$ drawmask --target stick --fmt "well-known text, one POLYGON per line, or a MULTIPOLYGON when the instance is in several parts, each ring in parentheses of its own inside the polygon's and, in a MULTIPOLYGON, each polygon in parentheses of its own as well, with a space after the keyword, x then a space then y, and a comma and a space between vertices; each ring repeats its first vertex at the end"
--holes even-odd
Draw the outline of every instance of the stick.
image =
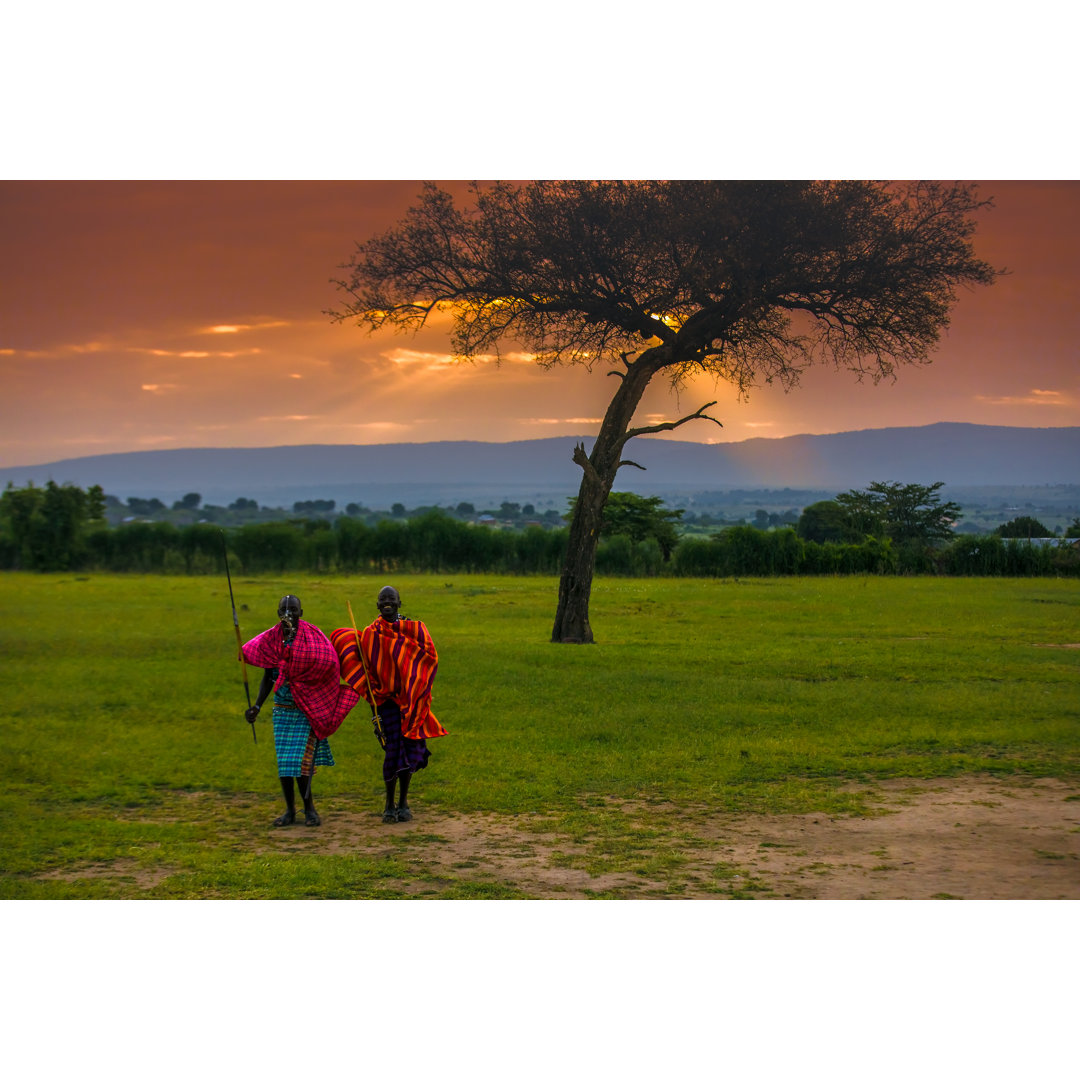
MULTIPOLYGON (((242 643, 236 606, 232 587, 228 561, 225 531, 222 528, 221 532, 223 549, 223 553, 232 609, 232 615, 242 670, 243 681, 249 710, 252 706, 247 671, 242 649, 242 643)), ((254 723, 250 724, 254 740, 257 746, 257 736, 255 730, 254 723)))
POLYGON ((380 746, 385 750, 386 744, 385 736, 383 732, 374 699, 374 695, 366 667, 362 646, 350 601, 347 600, 347 606, 357 646, 361 666, 367 686, 372 710, 372 721, 380 746))

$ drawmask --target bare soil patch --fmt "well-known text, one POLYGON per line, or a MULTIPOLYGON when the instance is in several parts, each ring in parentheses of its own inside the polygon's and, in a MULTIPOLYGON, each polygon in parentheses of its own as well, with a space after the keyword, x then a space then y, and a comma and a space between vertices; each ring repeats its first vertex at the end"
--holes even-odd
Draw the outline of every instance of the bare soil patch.
POLYGON ((720 814, 701 808, 623 803, 620 808, 629 814, 678 820, 679 832, 661 846, 677 865, 663 881, 635 872, 596 873, 560 864, 570 841, 544 829, 536 817, 443 814, 417 805, 413 822, 385 826, 377 813, 324 810, 321 829, 273 830, 267 846, 373 855, 388 853, 421 860, 426 870, 445 878, 494 881, 534 898, 638 897, 711 898, 734 896, 804 899, 1080 899, 1080 785, 1051 779, 967 777, 947 780, 881 782, 868 789, 879 813, 871 817, 830 817, 819 814, 795 815, 720 814), (402 844, 409 834, 428 842, 402 844))
MULTIPOLYGON (((558 831, 555 821, 533 813, 519 816, 452 813, 428 809, 417 799, 411 823, 382 824, 381 809, 329 798, 321 803, 322 827, 272 828, 269 821, 281 810, 270 796, 197 794, 207 814, 227 823, 232 845, 252 851, 393 858, 407 869, 398 879, 383 881, 398 896, 437 896, 452 884, 494 885, 517 896, 540 899, 632 898, 905 899, 1080 899, 1080 781, 985 776, 943 780, 895 780, 847 787, 863 794, 876 813, 866 817, 717 813, 703 806, 609 801, 601 811, 581 810, 582 831, 572 837, 558 831), (589 831, 589 813, 609 818, 612 812, 626 815, 626 858, 619 840, 604 843, 589 831)), ((176 871, 161 866, 145 867, 132 858, 57 868, 35 876, 61 880, 110 879, 145 894, 176 871)), ((133 811, 141 820, 174 821, 177 807, 165 805, 156 813, 133 811)))

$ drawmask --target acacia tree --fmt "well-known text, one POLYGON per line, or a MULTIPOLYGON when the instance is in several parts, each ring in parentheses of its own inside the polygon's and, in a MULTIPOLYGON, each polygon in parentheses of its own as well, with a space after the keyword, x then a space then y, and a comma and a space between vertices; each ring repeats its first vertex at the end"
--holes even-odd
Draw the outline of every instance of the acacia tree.
POLYGON ((715 401, 668 423, 630 426, 649 381, 662 372, 674 386, 701 372, 731 383, 744 395, 761 381, 792 387, 808 364, 825 361, 875 379, 893 375, 897 364, 925 362, 945 325, 959 285, 990 284, 997 272, 973 253, 974 212, 986 205, 970 185, 924 182, 897 184, 873 182, 555 181, 472 187, 472 206, 458 209, 451 195, 431 183, 397 226, 358 246, 337 285, 349 298, 332 316, 375 330, 387 326, 416 332, 437 309, 449 310, 453 319, 452 349, 459 359, 524 347, 542 364, 610 364, 619 379, 590 454, 579 443, 572 457, 584 472, 570 525, 552 641, 592 642, 589 599, 603 508, 624 458, 625 444, 638 435, 673 430, 694 419, 716 420, 706 412, 715 401))
POLYGON ((872 482, 865 491, 853 490, 836 496, 836 504, 843 509, 849 525, 859 534, 890 538, 899 542, 912 542, 930 545, 953 537, 953 526, 963 516, 961 505, 952 501, 942 502, 938 492, 945 485, 942 480, 929 485, 872 482))

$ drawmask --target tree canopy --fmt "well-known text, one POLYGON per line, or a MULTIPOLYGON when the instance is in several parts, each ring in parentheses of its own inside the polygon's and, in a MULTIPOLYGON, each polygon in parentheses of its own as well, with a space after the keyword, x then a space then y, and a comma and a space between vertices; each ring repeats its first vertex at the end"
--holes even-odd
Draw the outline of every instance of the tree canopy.
POLYGON ((865 535, 854 527, 846 509, 837 500, 823 500, 804 507, 797 524, 797 533, 801 538, 819 543, 832 542, 852 542, 865 535))
POLYGON ((609 496, 603 510, 601 530, 601 536, 625 535, 635 544, 651 538, 656 541, 665 562, 669 561, 679 541, 677 525, 685 513, 682 509, 669 510, 664 507, 662 498, 655 496, 645 497, 629 492, 613 492, 609 496))
POLYGON ((972 185, 930 182, 554 181, 472 187, 472 206, 459 209, 450 194, 431 184, 396 227, 359 245, 337 284, 348 299, 332 316, 375 330, 387 326, 414 332, 437 310, 449 311, 453 321, 451 348, 462 359, 524 348, 545 366, 563 362, 612 365, 619 379, 590 455, 580 445, 573 458, 583 469, 552 640, 592 641, 588 602, 602 510, 612 487, 626 442, 638 435, 669 431, 706 414, 713 401, 676 420, 632 427, 633 415, 650 380, 661 372, 675 385, 700 372, 731 383, 743 394, 763 382, 792 387, 809 363, 829 362, 875 380, 893 375, 898 364, 925 362, 947 324, 958 288, 991 283, 997 271, 973 254, 974 213, 984 206, 972 185))
POLYGON ((1019 516, 997 527, 995 534, 1004 538, 1026 538, 1037 537, 1042 538, 1054 536, 1054 532, 1037 519, 1031 516, 1019 516))
POLYGON ((945 484, 941 481, 928 485, 873 482, 864 490, 853 490, 837 496, 836 502, 842 507, 852 528, 863 535, 889 538, 895 541, 929 544, 952 537, 954 525, 962 516, 961 506, 953 501, 942 502, 939 491, 945 484))

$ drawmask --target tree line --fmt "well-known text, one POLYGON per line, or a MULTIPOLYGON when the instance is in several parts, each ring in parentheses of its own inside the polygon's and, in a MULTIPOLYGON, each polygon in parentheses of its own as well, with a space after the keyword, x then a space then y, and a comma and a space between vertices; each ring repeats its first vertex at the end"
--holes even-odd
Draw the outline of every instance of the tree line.
MULTIPOLYGON (((132 522, 110 528, 104 517, 105 497, 99 485, 84 490, 50 482, 43 487, 7 488, 0 496, 0 568, 45 571, 87 570, 190 574, 219 573, 224 543, 235 568, 246 573, 336 573, 407 572, 557 574, 565 556, 569 529, 493 529, 466 523, 437 508, 416 516, 368 523, 348 516, 251 523, 225 530, 211 523, 132 522)), ((596 558, 597 573, 615 576, 722 577, 821 574, 1080 575, 1080 551, 1065 545, 1037 545, 1030 542, 1033 519, 1015 519, 989 536, 955 536, 950 528, 960 514, 957 505, 939 500, 939 486, 878 484, 805 508, 796 525, 766 530, 752 525, 731 526, 708 537, 679 536, 677 526, 683 511, 665 509, 660 498, 613 492, 606 506, 596 558)), ((1067 533, 1080 538, 1080 518, 1067 533)))

